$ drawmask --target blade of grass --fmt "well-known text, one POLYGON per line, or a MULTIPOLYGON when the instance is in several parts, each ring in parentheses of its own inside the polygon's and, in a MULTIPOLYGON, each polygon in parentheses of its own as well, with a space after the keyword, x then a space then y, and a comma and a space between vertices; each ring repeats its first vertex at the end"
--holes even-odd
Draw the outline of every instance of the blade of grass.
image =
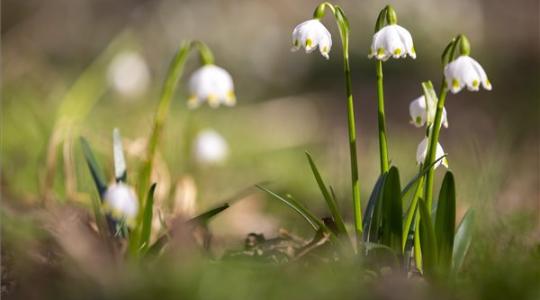
POLYGON ((342 234, 347 235, 347 231, 336 201, 331 195, 326 187, 326 185, 323 180, 317 167, 310 153, 306 152, 306 155, 311 168, 313 174, 321 191, 333 218, 338 230, 342 234))
POLYGON ((126 182, 127 178, 127 173, 125 159, 123 151, 122 139, 118 128, 113 129, 113 150, 114 160, 115 178, 117 182, 126 182))
POLYGON ((406 243, 408 234, 411 230, 411 227, 415 214, 417 214, 418 199, 419 199, 422 193, 423 181, 423 177, 421 177, 421 178, 418 182, 416 189, 408 209, 404 224, 402 239, 403 237, 402 244, 403 250, 405 250, 406 243))
POLYGON ((456 207, 455 198, 455 183, 453 175, 449 170, 444 177, 439 195, 439 198, 437 206, 435 224, 435 232, 437 241, 438 257, 438 263, 440 270, 443 274, 447 274, 451 267, 452 256, 454 240, 456 207))
POLYGON ((410 180, 402 191, 402 197, 404 197, 412 187, 416 184, 418 180, 426 175, 430 168, 431 168, 438 162, 446 157, 446 154, 440 157, 427 167, 422 168, 420 172, 412 179, 410 180))
POLYGON ((312 228, 316 231, 324 225, 321 220, 318 219, 315 215, 310 212, 302 205, 291 197, 287 198, 283 197, 278 194, 271 191, 260 185, 256 185, 256 187, 270 195, 276 199, 279 200, 291 208, 306 220, 310 224, 312 228))
POLYGON ((455 274, 460 270, 462 266, 469 249, 472 239, 474 222, 475 218, 475 214, 473 210, 468 210, 459 225, 455 235, 453 249, 452 270, 455 274))
POLYGON ((193 218, 188 221, 188 224, 205 224, 209 222, 211 218, 215 217, 217 215, 222 212, 231 206, 227 203, 224 203, 218 207, 214 208, 199 215, 193 218))

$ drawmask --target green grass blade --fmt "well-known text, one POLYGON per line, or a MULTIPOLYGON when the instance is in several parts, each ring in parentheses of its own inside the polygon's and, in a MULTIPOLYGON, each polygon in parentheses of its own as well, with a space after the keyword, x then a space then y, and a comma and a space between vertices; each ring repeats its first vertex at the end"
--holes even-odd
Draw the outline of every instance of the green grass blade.
POLYGON ((440 157, 427 167, 422 168, 420 172, 412 179, 410 180, 402 191, 402 197, 404 197, 408 193, 411 188, 415 186, 418 180, 423 177, 428 171, 431 168, 438 162, 446 157, 446 155, 444 155, 440 157))
POLYGON ((453 249, 452 270, 455 274, 460 270, 462 266, 469 249, 472 240, 473 230, 475 215, 473 210, 468 210, 464 217, 459 225, 455 235, 453 249))
POLYGON ((101 198, 103 196, 107 188, 106 180, 102 170, 99 165, 92 151, 90 146, 85 138, 81 137, 80 140, 81 146, 88 166, 95 184, 101 198))
POLYGON ((401 189, 399 177, 399 170, 395 167, 391 167, 385 179, 382 191, 382 236, 381 240, 383 244, 388 246, 393 249, 398 253, 402 253, 402 210, 401 189))
POLYGON ((154 194, 156 187, 156 182, 150 188, 147 197, 143 213, 143 217, 141 231, 139 244, 139 248, 144 249, 148 248, 150 236, 152 223, 153 212, 154 194))
POLYGON ((338 230, 342 234, 347 235, 346 228, 341 214, 338 207, 335 197, 333 197, 328 190, 312 157, 307 151, 306 155, 311 168, 312 172, 321 191, 333 218, 338 230))
POLYGON ((437 248, 435 232, 433 226, 430 214, 428 210, 427 205, 423 199, 419 199, 420 217, 420 240, 422 259, 422 267, 425 275, 431 278, 436 277, 437 261, 437 255, 438 251, 437 248))
POLYGON ((205 224, 207 223, 214 217, 225 210, 231 206, 227 203, 225 203, 215 208, 209 210, 193 218, 188 221, 188 224, 205 224))
POLYGON ((418 200, 420 197, 422 193, 423 180, 423 176, 418 182, 416 189, 408 209, 403 228, 402 239, 402 247, 405 252, 405 248, 408 236, 411 230, 411 227, 414 217, 417 213, 418 200))
POLYGON ((115 178, 117 182, 126 182, 127 178, 127 173, 125 159, 123 149, 122 140, 119 129, 115 128, 113 131, 113 150, 114 160, 115 178))
POLYGON ((263 191, 267 193, 276 199, 279 200, 295 211, 307 221, 315 231, 324 226, 324 225, 315 215, 310 212, 302 205, 292 198, 286 198, 279 195, 261 186, 257 185, 255 186, 263 191))
POLYGON ((375 184, 369 199, 364 215, 363 223, 364 233, 363 238, 364 242, 369 242, 378 243, 378 235, 380 224, 380 213, 378 213, 381 201, 382 191, 383 184, 387 173, 383 173, 385 174, 380 175, 375 184))
POLYGON ((448 170, 443 180, 441 188, 436 212, 435 227, 435 232, 437 240, 438 252, 438 261, 439 267, 444 274, 449 272, 451 265, 454 239, 455 225, 456 204, 455 195, 455 183, 453 174, 448 170))

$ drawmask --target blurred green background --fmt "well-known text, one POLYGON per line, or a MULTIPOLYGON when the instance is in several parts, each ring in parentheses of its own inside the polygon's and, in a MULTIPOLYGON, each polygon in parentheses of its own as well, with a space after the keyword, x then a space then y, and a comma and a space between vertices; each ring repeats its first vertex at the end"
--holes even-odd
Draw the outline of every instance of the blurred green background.
MULTIPOLYGON (((260 181, 269 181, 277 190, 290 193, 323 215, 324 205, 304 157, 304 151, 311 151, 319 163, 328 182, 336 187, 342 210, 351 219, 344 88, 341 53, 336 26, 329 16, 324 20, 333 35, 334 45, 328 62, 318 54, 291 53, 291 32, 295 25, 310 17, 317 1, 255 1, 33 0, 4 0, 2 4, 2 187, 4 199, 37 204, 48 192, 61 201, 68 200, 94 190, 78 145, 77 136, 85 136, 91 142, 107 172, 112 177, 111 131, 118 126, 127 142, 130 178, 134 180, 139 161, 137 156, 150 130, 162 82, 170 59, 182 39, 201 39, 213 49, 217 64, 226 68, 234 77, 238 105, 233 108, 187 110, 187 77, 199 64, 195 54, 190 58, 166 126, 161 152, 165 165, 160 171, 162 195, 173 195, 176 182, 187 174, 193 176, 197 192, 197 211, 207 208, 260 181), (212 127, 225 137, 229 146, 229 160, 217 166, 202 166, 193 161, 191 146, 196 130, 212 127), (123 93, 114 86, 113 62, 123 53, 135 54, 138 65, 122 73, 129 87, 130 76, 140 78, 134 92, 123 93), (49 162, 56 165, 51 188, 47 182, 48 149, 55 125, 66 124, 69 144, 59 146, 49 162)), ((468 35, 472 44, 472 55, 482 64, 494 86, 493 91, 467 92, 449 96, 447 103, 450 127, 442 131, 441 141, 457 179, 459 219, 468 207, 476 207, 488 227, 524 215, 531 221, 526 230, 536 241, 540 237, 539 144, 539 1, 470 0, 408 0, 388 2, 397 9, 400 24, 412 32, 418 59, 391 60, 384 64, 386 105, 391 159, 402 170, 402 183, 416 172, 415 151, 425 132, 409 124, 408 104, 421 94, 420 82, 431 79, 438 88, 441 77, 440 53, 450 39, 459 32, 468 35)), ((375 65, 367 56, 377 12, 386 4, 378 1, 339 1, 351 23, 351 64, 357 115, 359 162, 363 200, 368 197, 378 173, 376 112, 375 65)), ((280 226, 302 233, 308 228, 290 212, 259 194, 254 194, 236 204, 215 223, 216 235, 234 236, 238 242, 251 231, 273 235, 280 226)))

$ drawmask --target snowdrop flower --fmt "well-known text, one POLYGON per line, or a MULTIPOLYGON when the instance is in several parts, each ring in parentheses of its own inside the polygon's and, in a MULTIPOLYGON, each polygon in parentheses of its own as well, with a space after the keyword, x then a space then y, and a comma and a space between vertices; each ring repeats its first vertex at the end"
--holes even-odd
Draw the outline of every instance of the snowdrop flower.
POLYGON ((149 69, 143 57, 139 53, 131 51, 126 51, 115 56, 108 68, 108 80, 111 86, 120 94, 128 98, 134 98, 144 93, 147 89, 150 79, 149 69))
POLYGON ((137 215, 138 211, 138 202, 137 197, 133 189, 125 183, 119 182, 109 186, 104 195, 104 202, 105 210, 109 212, 115 219, 122 220, 126 220, 128 224, 134 221, 137 215))
POLYGON ((236 97, 234 91, 234 87, 232 77, 227 71, 222 68, 212 64, 206 64, 194 72, 191 77, 189 83, 189 88, 191 95, 188 101, 188 105, 191 109, 197 107, 206 100, 212 108, 218 107, 221 103, 227 106, 234 106, 236 102, 236 97))
MULTIPOLYGON (((411 118, 411 123, 418 127, 423 127, 426 123, 430 124, 434 122, 436 111, 436 105, 438 104, 431 100, 430 103, 426 103, 426 99, 425 96, 420 96, 420 97, 412 101, 409 106, 409 111, 411 118)), ((441 121, 441 125, 448 129, 447 113, 445 108, 443 108, 442 116, 441 121)))
POLYGON ((211 129, 207 129, 199 133, 196 138, 193 151, 196 158, 200 163, 207 164, 217 164, 223 162, 227 158, 228 154, 228 145, 225 139, 217 132, 211 129))
POLYGON ((306 53, 310 53, 315 50, 318 45, 321 55, 327 59, 329 59, 329 54, 332 44, 331 34, 319 19, 311 19, 300 24, 295 27, 292 34, 293 46, 292 51, 296 51, 303 47, 305 48, 306 53))
MULTIPOLYGON (((429 139, 426 136, 418 146, 416 154, 416 159, 418 164, 423 164, 425 161, 427 155, 429 139)), ((437 143, 436 156, 436 160, 444 156, 445 155, 444 151, 442 147, 439 143, 437 143)), ((438 161, 437 162, 434 166, 434 168, 436 168, 442 164, 447 168, 448 168, 448 162, 445 156, 444 158, 438 161)))
POLYGON ((382 28, 374 34, 370 51, 369 58, 375 57, 376 59, 386 61, 391 57, 396 58, 404 58, 408 55, 414 59, 416 58, 416 53, 413 45, 413 41, 410 33, 404 28, 396 24, 390 24, 382 28))
POLYGON ((478 91, 481 83, 485 90, 491 90, 492 86, 482 66, 474 59, 467 55, 462 55, 444 67, 444 75, 446 79, 448 89, 450 89, 454 94, 459 92, 466 86, 469 91, 478 91))

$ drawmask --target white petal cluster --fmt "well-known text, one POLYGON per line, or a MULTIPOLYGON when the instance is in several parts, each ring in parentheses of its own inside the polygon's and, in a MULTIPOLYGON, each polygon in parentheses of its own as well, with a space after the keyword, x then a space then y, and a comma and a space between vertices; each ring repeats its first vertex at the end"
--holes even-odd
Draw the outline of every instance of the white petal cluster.
POLYGON ((200 132, 197 136, 194 143, 194 149, 193 149, 195 157, 199 163, 206 164, 218 164, 222 162, 226 159, 228 155, 229 149, 228 145, 225 139, 217 132, 211 129, 207 129, 200 132))
POLYGON ((411 34, 404 28, 396 24, 384 26, 384 27, 374 34, 370 51, 369 58, 375 57, 376 59, 386 61, 391 57, 396 58, 404 58, 408 55, 414 59, 416 58, 416 55, 411 34))
MULTIPOLYGON (((411 118, 411 123, 418 127, 423 127, 426 123, 430 124, 434 122, 436 111, 436 105, 435 101, 431 101, 427 104, 425 96, 422 95, 418 98, 412 101, 409 106, 409 111, 411 118)), ((447 113, 445 108, 443 108, 441 121, 441 125, 447 128, 448 126, 447 113)))
POLYGON ((444 67, 444 73, 446 80, 448 89, 452 91, 454 94, 459 92, 466 86, 469 91, 478 91, 481 83, 485 90, 491 90, 492 86, 483 68, 476 60, 467 55, 462 55, 444 67))
POLYGON ((190 78, 189 85, 191 96, 188 101, 188 106, 191 108, 195 108, 206 101, 213 108, 217 107, 221 104, 228 106, 234 106, 236 102, 236 97, 234 91, 234 87, 232 77, 227 71, 222 68, 212 64, 207 64, 195 71, 190 78))
POLYGON ((311 19, 300 24, 295 27, 293 31, 292 36, 293 46, 292 51, 297 51, 303 46, 308 54, 309 53, 316 49, 318 45, 321 55, 328 59, 329 59, 329 53, 331 49, 332 44, 331 35, 325 26, 317 19, 311 19))
POLYGON ((109 186, 104 195, 104 202, 105 210, 112 214, 113 217, 117 219, 123 219, 129 222, 134 220, 136 218, 138 211, 138 202, 137 197, 133 189, 125 183, 119 182, 109 186))
MULTIPOLYGON (((416 159, 418 164, 423 164, 425 161, 427 154, 429 142, 428 138, 424 138, 418 146, 416 155, 416 159)), ((446 154, 445 153, 442 147, 438 142, 437 144, 436 153, 436 157, 435 161, 444 156, 446 154)), ((443 159, 438 161, 434 166, 434 168, 436 168, 442 164, 446 167, 448 168, 448 162, 445 156, 443 159)))
POLYGON ((136 97, 142 94, 146 91, 150 81, 150 73, 144 58, 139 53, 132 51, 126 51, 115 56, 108 68, 108 79, 109 83, 114 89, 118 93, 128 98, 136 97))

